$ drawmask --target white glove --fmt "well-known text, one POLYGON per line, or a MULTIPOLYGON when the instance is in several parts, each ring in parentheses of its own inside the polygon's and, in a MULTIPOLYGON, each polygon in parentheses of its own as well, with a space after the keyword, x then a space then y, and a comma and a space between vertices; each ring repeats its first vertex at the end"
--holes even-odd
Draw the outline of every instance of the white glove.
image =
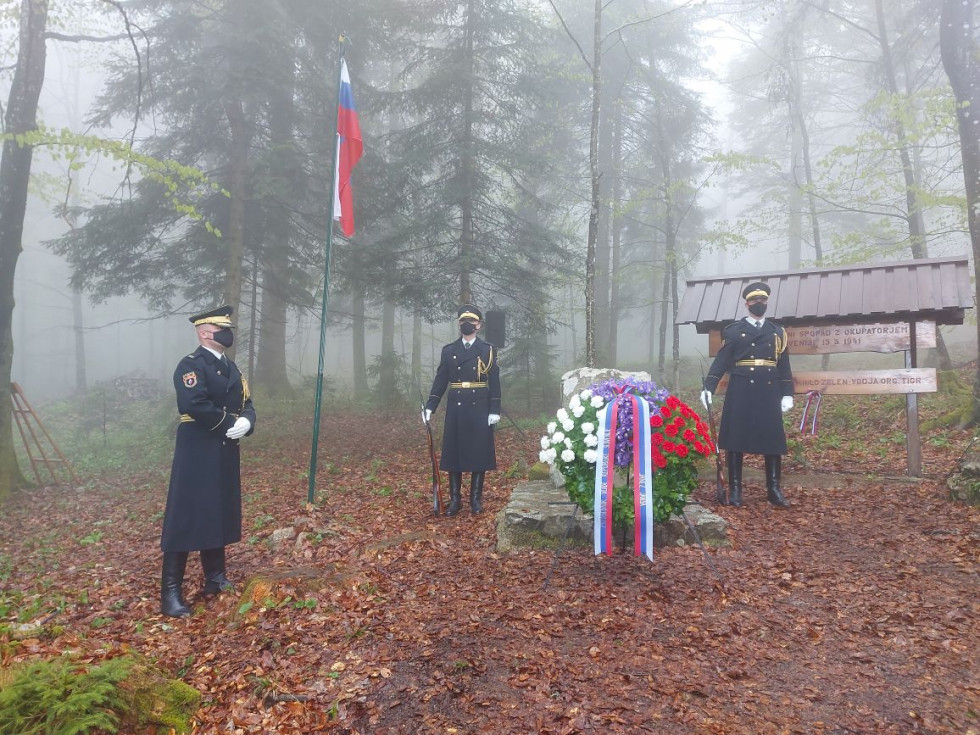
POLYGON ((788 411, 793 408, 794 404, 794 400, 792 396, 783 396, 781 403, 781 409, 783 413, 788 411))
POLYGON ((500 421, 500 415, 496 414, 488 414, 488 426, 492 426, 500 421))
POLYGON ((427 425, 429 423, 431 418, 432 412, 431 410, 426 408, 422 410, 421 414, 423 422, 427 425))
POLYGON ((239 417, 234 424, 226 433, 226 437, 233 439, 239 439, 245 436, 251 428, 251 423, 246 417, 239 417))
POLYGON ((700 393, 700 399, 706 410, 712 403, 712 392, 705 389, 700 393))

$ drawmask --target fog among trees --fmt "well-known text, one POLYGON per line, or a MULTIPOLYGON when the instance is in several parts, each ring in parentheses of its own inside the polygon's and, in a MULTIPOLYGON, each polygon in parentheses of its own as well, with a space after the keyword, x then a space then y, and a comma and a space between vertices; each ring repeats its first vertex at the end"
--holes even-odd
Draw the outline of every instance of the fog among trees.
MULTIPOLYGON (((236 359, 256 390, 267 396, 310 397, 317 361, 341 33, 366 150, 353 178, 357 233, 332 239, 326 371, 333 392, 353 404, 410 406, 431 377, 441 344, 454 338, 455 308, 463 301, 506 313, 507 344, 501 358, 505 394, 530 411, 550 405, 558 375, 582 364, 647 370, 668 387, 706 355, 706 339, 673 322, 685 279, 699 276, 955 255, 977 255, 980 142, 975 0, 696 3, 490 0, 363 0, 347 3, 289 0, 0 2, 4 150, 0 181, 0 378, 18 382, 35 403, 84 392, 102 380, 157 381, 166 389, 177 360, 196 346, 187 315, 226 302, 236 307, 236 359)), ((976 327, 944 329, 938 361, 976 359, 976 327)), ((12 485, 12 433, 6 419, 0 423, 0 488, 12 485)), ((2 392, 0 415, 9 416, 9 396, 2 392)))

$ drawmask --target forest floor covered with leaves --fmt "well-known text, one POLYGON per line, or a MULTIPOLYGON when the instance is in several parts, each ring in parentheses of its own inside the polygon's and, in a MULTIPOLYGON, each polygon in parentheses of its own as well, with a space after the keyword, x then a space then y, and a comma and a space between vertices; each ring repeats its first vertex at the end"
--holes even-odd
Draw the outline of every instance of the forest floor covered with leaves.
MULTIPOLYGON (((584 549, 529 549, 506 555, 495 553, 495 517, 537 456, 540 429, 504 424, 498 435, 498 472, 488 474, 484 515, 432 516, 426 439, 415 411, 399 417, 330 412, 324 414, 316 502, 308 507, 309 418, 265 412, 259 399, 257 433, 243 442, 244 540, 228 550, 228 572, 239 592, 202 600, 199 562, 192 554, 183 590, 195 613, 185 620, 159 616, 159 535, 169 464, 134 471, 125 465, 75 488, 44 487, 21 492, 0 511, 0 612, 5 623, 44 621, 44 634, 22 640, 0 637, 0 666, 70 652, 95 663, 134 650, 203 693, 197 733, 523 734, 620 733, 720 734, 815 733, 980 733, 980 631, 978 625, 979 510, 949 500, 945 480, 974 436, 970 431, 944 430, 942 440, 923 443, 923 481, 905 479, 905 443, 887 439, 905 428, 902 413, 875 427, 860 425, 796 440, 784 468, 784 490, 793 507, 782 511, 767 504, 761 482, 749 480, 743 508, 716 508, 729 523, 732 548, 709 552, 720 581, 697 547, 659 549, 654 563, 624 554, 597 558, 584 549), (272 532, 290 526, 297 534, 276 547, 272 532)), ((705 481, 695 495, 712 508, 713 484, 705 481)), ((760 477, 761 456, 746 463, 760 477)))

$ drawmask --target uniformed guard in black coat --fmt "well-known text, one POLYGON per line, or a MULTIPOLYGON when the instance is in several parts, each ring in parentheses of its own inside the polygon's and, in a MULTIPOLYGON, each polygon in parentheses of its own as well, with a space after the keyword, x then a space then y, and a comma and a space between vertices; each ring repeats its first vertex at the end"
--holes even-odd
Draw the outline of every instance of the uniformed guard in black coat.
POLYGON ((787 450, 782 414, 792 408, 794 387, 787 347, 786 329, 764 318, 771 289, 766 283, 756 282, 747 286, 742 294, 750 315, 725 327, 722 333, 724 341, 704 381, 702 401, 707 407, 719 382, 727 371, 729 378, 718 437, 719 447, 726 450, 729 478, 729 503, 739 507, 742 502, 742 466, 744 453, 765 454, 767 499, 779 508, 788 506, 780 487, 781 457, 787 450))
POLYGON ((241 497, 239 440, 253 432, 256 418, 247 383, 236 365, 223 352, 233 344, 231 306, 225 306, 189 318, 196 328, 200 347, 179 362, 173 377, 180 417, 162 533, 163 569, 161 592, 161 612, 167 616, 182 617, 191 614, 180 592, 189 551, 199 550, 205 580, 202 593, 207 596, 234 589, 225 572, 225 546, 241 540, 241 497))
POLYGON ((501 394, 497 348, 475 336, 482 325, 483 313, 474 305, 464 305, 457 310, 461 338, 443 347, 440 361, 424 411, 423 419, 427 421, 448 389, 440 468, 449 474, 450 502, 445 514, 454 517, 461 509, 462 472, 471 472, 470 508, 473 514, 481 513, 485 471, 496 469, 494 437, 494 425, 500 420, 501 394))

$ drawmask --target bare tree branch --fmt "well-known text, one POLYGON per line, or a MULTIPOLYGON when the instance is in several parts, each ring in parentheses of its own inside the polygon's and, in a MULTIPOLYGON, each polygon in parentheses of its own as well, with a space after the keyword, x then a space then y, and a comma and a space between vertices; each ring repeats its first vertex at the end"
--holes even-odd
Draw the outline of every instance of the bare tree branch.
POLYGON ((557 16, 568 37, 570 38, 577 48, 586 65, 591 71, 592 66, 578 41, 571 32, 554 2, 554 0, 549 0, 549 3, 557 16))
MULTIPOLYGON (((143 91, 143 77, 142 60, 137 42, 133 35, 133 28, 137 30, 144 41, 148 43, 149 39, 148 34, 140 27, 132 23, 126 11, 118 0, 102 0, 117 10, 123 18, 126 29, 126 35, 129 39, 136 57, 138 81, 136 107, 134 113, 133 125, 129 134, 130 148, 135 147, 135 138, 141 114, 143 91)), ((126 182, 131 178, 133 162, 128 162, 125 177, 126 182)), ((149 60, 147 66, 149 70, 149 60)), ((146 56, 149 57, 149 51, 146 56)))

